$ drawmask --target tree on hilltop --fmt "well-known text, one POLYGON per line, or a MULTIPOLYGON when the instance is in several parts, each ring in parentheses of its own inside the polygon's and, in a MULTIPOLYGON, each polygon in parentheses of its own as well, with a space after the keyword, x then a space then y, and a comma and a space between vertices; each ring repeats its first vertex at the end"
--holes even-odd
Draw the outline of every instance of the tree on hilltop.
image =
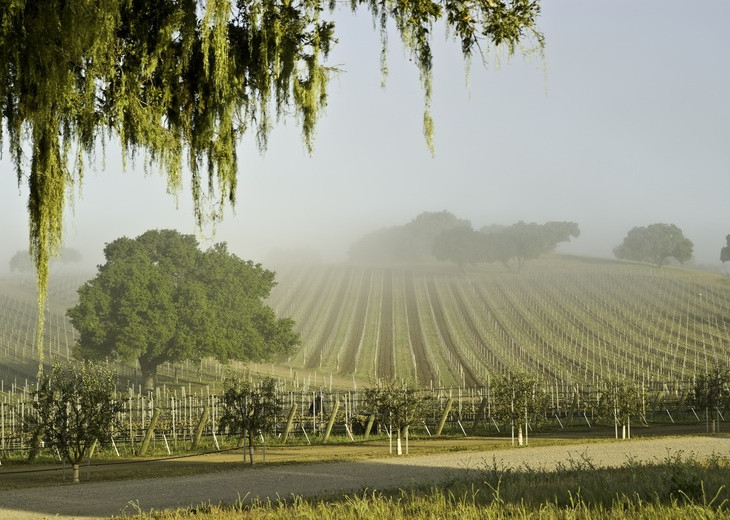
MULTIPOLYGON (((311 152, 316 124, 327 103, 328 82, 335 70, 325 62, 337 38, 334 21, 325 18, 337 9, 338 2, 320 0, 275 2, 234 0, 113 0, 56 2, 17 0, 0 5, 0 130, 0 148, 6 134, 18 183, 27 183, 29 194, 30 251, 36 268, 40 309, 45 304, 49 259, 60 251, 65 204, 75 191, 70 187, 82 181, 86 160, 92 160, 99 144, 118 137, 124 160, 144 153, 149 169, 160 168, 167 175, 169 191, 181 192, 185 167, 189 173, 196 221, 200 225, 206 218, 221 219, 225 204, 235 204, 238 166, 237 145, 248 130, 256 136, 260 149, 265 149, 268 135, 277 119, 292 116, 300 126, 305 147, 311 152)), ((428 145, 432 149, 433 122, 430 113, 432 61, 431 36, 433 24, 444 23, 451 36, 460 43, 464 59, 498 46, 511 53, 543 47, 543 37, 535 24, 540 11, 540 0, 407 0, 396 2, 353 0, 350 8, 364 7, 378 23, 382 41, 381 62, 384 77, 388 27, 394 25, 403 45, 418 68, 424 96, 423 129, 428 145)), ((38 320, 39 354, 42 358, 43 319, 38 320)))
POLYGON ((729 261, 730 261, 730 235, 726 235, 726 246, 721 249, 721 253, 720 258, 723 263, 729 261))
POLYGON ((692 258, 693 250, 693 243, 683 236, 682 230, 674 224, 657 223, 644 227, 635 227, 629 231, 622 243, 612 250, 617 259, 651 263, 658 267, 664 265, 668 259, 673 258, 682 264, 692 258))
POLYGON ((100 267, 96 276, 79 288, 79 303, 66 311, 80 335, 73 353, 78 357, 95 359, 116 358, 127 361, 138 360, 146 390, 154 389, 158 365, 165 363, 211 356, 222 362, 232 359, 245 360, 264 360, 276 355, 290 353, 300 341, 293 329, 294 322, 289 318, 278 319, 271 308, 264 303, 274 285, 275 273, 249 261, 244 261, 228 251, 225 243, 220 243, 202 252, 194 236, 181 234, 172 230, 152 230, 134 239, 122 237, 105 246, 106 263, 100 267))
POLYGON ((509 226, 485 226, 478 232, 472 230, 470 226, 445 230, 434 242, 433 252, 437 259, 453 261, 460 265, 483 262, 502 262, 507 268, 511 268, 510 261, 515 260, 517 270, 521 270, 526 261, 535 259, 554 250, 558 244, 581 234, 577 224, 573 222, 548 222, 544 224, 520 222, 509 226))
POLYGON ((366 234, 351 246, 349 250, 350 261, 374 263, 417 263, 433 261, 434 257, 433 247, 435 239, 445 231, 457 228, 471 228, 470 221, 458 218, 448 211, 424 212, 406 224, 382 229, 366 234))

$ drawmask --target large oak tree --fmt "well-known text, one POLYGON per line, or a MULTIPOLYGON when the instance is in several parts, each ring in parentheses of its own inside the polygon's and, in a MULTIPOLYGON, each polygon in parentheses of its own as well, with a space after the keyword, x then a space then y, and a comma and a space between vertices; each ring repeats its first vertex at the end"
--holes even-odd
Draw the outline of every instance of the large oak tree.
POLYGON ((300 341, 293 329, 294 322, 287 318, 277 318, 273 310, 264 303, 275 283, 275 273, 249 261, 244 261, 228 251, 223 242, 201 252, 194 236, 181 234, 172 230, 151 230, 134 239, 122 237, 105 246, 106 263, 100 266, 96 276, 79 288, 79 303, 66 312, 81 335, 73 351, 77 357, 96 359, 112 358, 139 362, 146 390, 154 389, 158 365, 163 363, 212 356, 223 362, 230 359, 247 360, 261 360, 291 352, 300 341))
MULTIPOLYGON (((29 187, 30 251, 37 269, 40 309, 45 303, 49 260, 61 246, 63 209, 74 184, 81 181, 85 163, 109 137, 120 140, 125 158, 144 152, 149 164, 166 172, 170 192, 181 190, 184 165, 188 167, 197 223, 221 217, 224 204, 235 202, 237 178, 236 144, 244 133, 252 131, 263 149, 270 129, 281 114, 298 120, 306 147, 311 149, 315 125, 327 101, 327 84, 333 70, 325 61, 337 38, 334 21, 325 18, 342 3, 330 0, 20 0, 0 2, 0 144, 2 148, 5 127, 18 181, 29 187)), ((535 23, 541 7, 538 0, 350 0, 349 7, 368 10, 382 33, 381 63, 384 76, 388 68, 384 60, 389 25, 394 27, 419 70, 425 101, 423 128, 430 147, 433 126, 430 111, 432 52, 431 43, 432 25, 442 21, 466 57, 498 45, 510 51, 544 45, 535 23)), ((42 357, 43 319, 38 319, 39 352, 42 357)))
POLYGON ((684 237, 682 230, 674 224, 657 223, 642 227, 634 227, 627 234, 622 243, 615 247, 613 251, 615 256, 620 259, 651 263, 658 267, 664 265, 668 259, 673 258, 681 263, 687 262, 692 258, 693 250, 693 245, 692 241, 684 237))

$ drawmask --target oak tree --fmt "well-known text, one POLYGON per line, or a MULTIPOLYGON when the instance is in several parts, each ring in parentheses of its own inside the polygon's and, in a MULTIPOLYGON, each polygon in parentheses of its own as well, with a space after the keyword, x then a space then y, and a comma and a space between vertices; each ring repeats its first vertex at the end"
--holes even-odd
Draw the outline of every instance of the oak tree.
POLYGON ((664 265, 668 259, 673 258, 679 262, 684 263, 692 258, 693 250, 693 245, 692 241, 684 237, 681 229, 674 224, 656 223, 645 227, 635 227, 629 231, 621 244, 614 248, 614 255, 619 259, 651 263, 658 267, 664 265))
POLYGON ((211 356, 225 363, 228 359, 248 360, 263 360, 277 355, 290 353, 299 342, 299 335, 293 331, 294 321, 288 318, 277 318, 273 310, 264 303, 275 283, 275 273, 249 261, 244 261, 228 251, 225 243, 220 243, 202 252, 194 236, 181 234, 173 230, 151 230, 134 239, 122 237, 105 246, 106 263, 100 266, 97 275, 78 289, 79 303, 66 312, 80 335, 73 352, 79 358, 103 359, 110 358, 139 362, 145 389, 154 389, 158 365, 163 363, 211 356))
POLYGON ((730 261, 730 235, 726 235, 726 246, 722 247, 721 249, 721 253, 720 258, 723 263, 729 261, 730 261))

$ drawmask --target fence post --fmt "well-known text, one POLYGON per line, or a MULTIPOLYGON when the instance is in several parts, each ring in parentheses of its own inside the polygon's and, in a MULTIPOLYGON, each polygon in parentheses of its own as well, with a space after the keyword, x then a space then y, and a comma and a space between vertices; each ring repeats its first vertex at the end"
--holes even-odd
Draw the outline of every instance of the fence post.
POLYGON ((287 440, 292 428, 293 421, 297 407, 297 403, 294 401, 290 410, 285 429, 283 434, 282 443, 286 443, 287 440))
POLYGON ((487 397, 482 397, 480 404, 476 413, 472 427, 474 429, 478 426, 481 421, 488 402, 487 397))
POLYGON ((365 431, 364 437, 366 440, 368 439, 374 424, 375 418, 376 416, 374 412, 369 415, 368 420, 365 431))
POLYGON ((446 405, 442 416, 434 436, 440 436, 444 427, 446 421, 451 410, 453 403, 453 398, 449 398, 446 403, 446 405))
POLYGON ((209 406, 204 406, 202 414, 196 428, 195 435, 193 439, 191 448, 195 450, 198 446, 204 429, 208 421, 209 413, 209 406))
POLYGON ((330 416, 324 437, 323 443, 326 443, 330 435, 340 404, 339 400, 336 400, 334 405, 333 410, 330 416))
POLYGON ((154 430, 159 419, 161 413, 161 409, 155 409, 152 417, 149 424, 142 444, 139 451, 138 455, 143 456, 145 455, 149 445, 150 441, 154 434, 154 430))

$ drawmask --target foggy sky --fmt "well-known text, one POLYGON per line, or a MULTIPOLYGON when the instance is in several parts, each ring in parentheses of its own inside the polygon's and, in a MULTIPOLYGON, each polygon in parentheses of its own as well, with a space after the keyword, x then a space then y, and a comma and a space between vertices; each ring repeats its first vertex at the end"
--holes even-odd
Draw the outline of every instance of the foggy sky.
MULTIPOLYGON (((435 28, 433 112, 436 155, 431 157, 421 132, 423 98, 416 67, 403 52, 395 34, 391 35, 387 87, 380 89, 379 40, 365 11, 355 16, 344 10, 336 15, 339 40, 328 62, 343 69, 330 83, 328 109, 319 123, 313 157, 307 156, 294 120, 287 120, 272 132, 267 153, 259 156, 251 135, 239 147, 240 170, 237 206, 214 231, 206 229, 202 244, 225 240, 240 257, 263 260, 270 248, 312 245, 329 260, 344 260, 348 246, 367 231, 408 222, 421 212, 448 210, 478 226, 529 221, 569 220, 579 222, 581 237, 561 246, 560 251, 609 257, 630 228, 658 222, 675 223, 694 242, 696 262, 719 264, 719 252, 730 229, 726 199, 730 193, 730 67, 730 3, 720 0, 699 2, 606 0, 544 1, 540 25, 547 42, 544 59, 492 54, 485 67, 475 58, 468 83, 458 44, 447 40, 441 27, 435 28)), ((159 174, 143 175, 142 160, 122 173, 118 148, 109 145, 103 172, 99 153, 98 171, 88 171, 74 205, 65 215, 65 246, 80 249, 92 263, 102 263, 102 245, 123 235, 134 237, 151 228, 174 228, 187 233, 195 232, 189 191, 180 194, 178 202, 166 193, 166 182, 159 174)), ((27 249, 27 187, 18 185, 6 149, 0 164, 0 272, 17 249, 27 249)))

